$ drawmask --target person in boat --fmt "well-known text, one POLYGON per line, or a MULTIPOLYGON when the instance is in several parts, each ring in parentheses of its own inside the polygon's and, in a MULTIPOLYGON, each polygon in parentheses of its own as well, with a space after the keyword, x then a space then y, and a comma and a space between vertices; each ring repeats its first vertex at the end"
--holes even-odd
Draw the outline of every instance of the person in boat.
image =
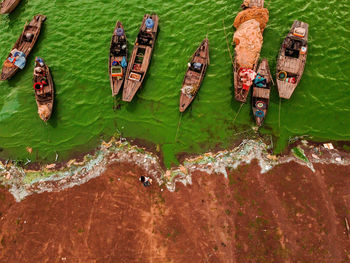
POLYGON ((291 37, 290 37, 285 40, 284 48, 285 46, 285 55, 290 57, 297 58, 299 57, 301 48, 304 46, 304 41, 297 39, 295 39, 291 37))
POLYGON ((45 75, 45 71, 42 67, 38 66, 34 68, 34 75, 40 77, 44 77, 45 75))
POLYGON ((194 62, 192 63, 187 63, 190 65, 188 65, 192 71, 194 71, 198 73, 201 73, 202 68, 203 64, 198 62, 194 62))
POLYGON ((146 30, 142 31, 139 32, 138 37, 138 43, 142 45, 149 45, 149 47, 152 43, 153 38, 152 31, 152 30, 154 26, 154 22, 151 18, 147 18, 145 22, 146 30))
POLYGON ((22 39, 27 42, 32 42, 33 38, 34 38, 34 34, 29 32, 25 33, 27 34, 24 34, 22 39))
POLYGON ((26 56, 23 52, 16 49, 13 49, 10 53, 10 57, 8 57, 8 58, 5 63, 6 63, 5 66, 12 67, 17 67, 21 69, 23 69, 26 63, 26 56))
POLYGON ((239 71, 239 76, 242 83, 242 88, 240 92, 241 96, 245 96, 248 93, 251 86, 257 74, 252 69, 246 68, 241 68, 239 71))
POLYGON ((45 64, 41 58, 37 58, 35 62, 36 66, 34 69, 34 74, 37 78, 37 82, 34 84, 34 88, 37 94, 38 95, 45 96, 45 91, 44 86, 48 85, 46 75, 46 71, 44 67, 45 64))

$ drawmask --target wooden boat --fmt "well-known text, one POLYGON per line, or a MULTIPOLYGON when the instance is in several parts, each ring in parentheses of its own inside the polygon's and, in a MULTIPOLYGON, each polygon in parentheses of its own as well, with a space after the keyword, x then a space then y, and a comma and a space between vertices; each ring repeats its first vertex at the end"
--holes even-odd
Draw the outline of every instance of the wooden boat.
POLYGON ((195 52, 192 57, 190 63, 188 63, 188 68, 183 81, 182 86, 180 100, 180 104, 179 108, 180 112, 184 112, 191 103, 199 90, 200 87, 205 75, 207 68, 209 64, 209 42, 208 38, 205 38, 195 52))
POLYGON ((294 21, 290 31, 287 36, 284 40, 278 56, 276 68, 276 78, 279 95, 282 98, 289 99, 293 93, 295 89, 299 83, 303 74, 306 62, 308 45, 308 24, 300 21, 294 21))
POLYGON ((266 117, 268 109, 270 97, 270 91, 273 81, 267 59, 262 59, 257 71, 257 76, 252 86, 253 87, 252 102, 252 107, 253 113, 257 126, 261 126, 263 122, 266 117))
POLYGON ((0 4, 1 8, 0 10, 1 14, 11 13, 17 6, 20 2, 22 0, 3 0, 0 4))
POLYGON ((123 25, 120 21, 117 21, 116 25, 111 41, 110 49, 109 64, 109 71, 110 81, 112 92, 112 97, 118 94, 124 82, 126 72, 127 62, 128 51, 127 46, 127 41, 123 25))
POLYGON ((254 7, 263 7, 264 5, 264 0, 247 0, 249 1, 244 1, 244 3, 240 6, 244 9, 254 7))
MULTIPOLYGON (((236 52, 235 51, 234 62, 234 83, 235 95, 235 99, 240 102, 245 103, 247 99, 249 92, 249 87, 248 89, 243 87, 243 83, 240 78, 239 73, 241 69, 240 65, 238 65, 237 60, 236 52)), ((246 6, 245 4, 240 5, 244 9, 259 7, 262 8, 264 7, 264 0, 251 0, 246 2, 246 6)), ((251 69, 255 72, 256 72, 259 58, 257 58, 251 69)))
POLYGON ((135 42, 130 61, 127 68, 125 83, 124 84, 122 100, 130 102, 133 98, 141 86, 145 78, 151 59, 157 36, 158 30, 158 24, 159 20, 158 16, 154 14, 152 15, 146 14, 143 19, 141 27, 135 42))
POLYGON ((42 15, 36 15, 30 23, 25 25, 24 29, 21 35, 13 47, 12 50, 4 62, 1 74, 0 80, 6 80, 12 77, 19 69, 18 62, 21 61, 21 64, 24 68, 23 61, 24 65, 28 56, 37 40, 41 30, 42 23, 46 20, 46 16, 42 15))
POLYGON ((45 63, 43 59, 37 56, 35 60, 35 65, 33 77, 33 85, 35 93, 36 102, 38 107, 38 113, 40 118, 44 121, 48 121, 51 116, 53 107, 54 99, 54 86, 52 78, 49 67, 45 63))

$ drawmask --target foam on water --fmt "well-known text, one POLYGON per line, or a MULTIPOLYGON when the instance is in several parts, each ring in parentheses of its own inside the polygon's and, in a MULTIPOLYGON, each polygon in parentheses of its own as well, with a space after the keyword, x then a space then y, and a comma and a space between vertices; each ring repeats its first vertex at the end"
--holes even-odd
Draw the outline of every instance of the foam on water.
MULTIPOLYGON (((312 163, 318 163, 344 165, 350 165, 350 154, 340 153, 336 150, 329 151, 323 148, 305 145, 299 146, 308 150, 308 155, 309 162, 305 162, 298 158, 292 154, 280 157, 275 156, 268 153, 269 146, 259 140, 245 140, 238 146, 231 150, 227 150, 214 153, 210 152, 193 158, 187 158, 182 165, 164 171, 161 167, 158 157, 137 146, 132 146, 125 140, 117 141, 113 138, 109 143, 103 143, 97 152, 93 155, 86 155, 83 162, 78 162, 74 159, 68 162, 66 166, 58 170, 55 170, 55 164, 48 165, 37 171, 26 170, 10 163, 4 164, 0 162, 0 183, 8 187, 17 202, 19 202, 29 195, 36 193, 58 191, 76 186, 85 183, 91 179, 100 176, 105 171, 107 166, 116 163, 126 163, 135 164, 147 171, 148 175, 152 176, 160 186, 165 185, 169 191, 175 191, 176 183, 181 183, 185 185, 192 183, 192 174, 197 171, 201 171, 209 174, 223 174, 226 179, 228 178, 227 170, 235 169, 240 165, 249 164, 256 159, 261 169, 261 174, 265 173, 277 165, 293 161, 306 166, 315 171, 312 163), (316 155, 310 152, 314 152, 318 155, 316 155)), ((135 182, 139 179, 135 177, 135 182)))

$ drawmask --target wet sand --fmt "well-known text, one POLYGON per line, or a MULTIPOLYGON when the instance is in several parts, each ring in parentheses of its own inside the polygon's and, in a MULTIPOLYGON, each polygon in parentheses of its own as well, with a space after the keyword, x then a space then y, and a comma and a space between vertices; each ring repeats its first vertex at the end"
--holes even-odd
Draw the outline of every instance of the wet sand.
POLYGON ((139 166, 128 163, 112 163, 102 175, 84 184, 57 192, 34 194, 17 203, 7 189, 2 188, 0 193, 0 262, 263 262, 346 262, 350 260, 350 244, 345 225, 345 216, 350 220, 350 166, 314 164, 315 174, 306 166, 291 162, 276 166, 265 174, 261 174, 259 164, 255 161, 250 165, 242 165, 235 169, 227 169, 228 180, 221 174, 208 174, 198 171, 192 172, 192 184, 187 186, 177 183, 175 192, 169 192, 165 187, 154 184, 149 188, 145 188, 137 179, 142 175, 147 175, 146 171, 139 166))

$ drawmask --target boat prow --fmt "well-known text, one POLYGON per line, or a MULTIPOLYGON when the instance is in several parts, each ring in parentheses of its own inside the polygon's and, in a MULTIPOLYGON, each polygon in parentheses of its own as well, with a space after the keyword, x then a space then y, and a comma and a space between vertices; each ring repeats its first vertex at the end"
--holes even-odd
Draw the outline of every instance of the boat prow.
POLYGON ((128 78, 125 82, 123 91, 122 100, 127 102, 131 102, 137 92, 140 88, 141 87, 141 83, 136 81, 133 81, 129 79, 128 78))
POLYGON ((276 71, 276 79, 279 95, 282 98, 286 99, 290 99, 292 95, 299 83, 303 74, 306 62, 308 47, 308 24, 300 21, 294 21, 290 31, 287 36, 284 40, 280 50, 279 55, 277 60, 276 71))

